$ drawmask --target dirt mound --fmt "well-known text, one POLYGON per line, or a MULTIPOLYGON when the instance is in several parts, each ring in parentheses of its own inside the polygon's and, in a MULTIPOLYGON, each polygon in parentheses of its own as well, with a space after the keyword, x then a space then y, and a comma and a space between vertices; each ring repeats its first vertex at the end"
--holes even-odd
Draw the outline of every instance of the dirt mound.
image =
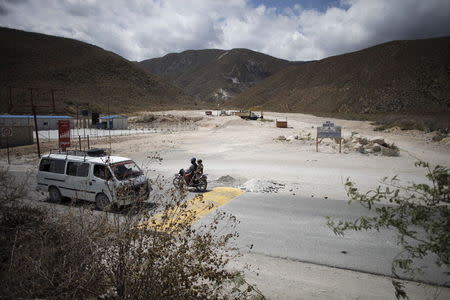
POLYGON ((181 116, 169 114, 162 114, 164 115, 149 113, 143 113, 138 116, 133 117, 129 118, 129 122, 132 123, 158 123, 171 124, 190 123, 194 123, 203 120, 203 118, 201 117, 191 117, 181 116))
POLYGON ((283 190, 286 186, 283 184, 272 181, 263 180, 257 179, 251 179, 243 184, 243 185, 239 187, 249 192, 260 193, 278 193, 279 190, 283 190))
POLYGON ((229 175, 224 175, 226 176, 222 176, 217 179, 217 182, 220 183, 231 183, 235 182, 235 178, 233 178, 233 177, 229 175))

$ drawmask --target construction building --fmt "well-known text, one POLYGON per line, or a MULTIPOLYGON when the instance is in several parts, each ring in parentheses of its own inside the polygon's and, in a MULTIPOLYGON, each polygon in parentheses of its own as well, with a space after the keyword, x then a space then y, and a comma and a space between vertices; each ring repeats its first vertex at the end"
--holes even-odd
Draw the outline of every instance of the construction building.
POLYGON ((128 117, 120 115, 109 115, 111 116, 106 116, 100 117, 100 122, 101 126, 99 127, 106 129, 113 129, 111 130, 118 129, 128 129, 128 117))
MULTIPOLYGON (((37 123, 37 130, 58 130, 58 121, 63 120, 69 120, 70 122, 71 128, 74 128, 74 118, 69 116, 60 116, 40 115, 36 115, 37 123)), ((33 115, 0 115, 0 127, 21 126, 31 126, 34 128, 35 122, 34 124, 34 119, 33 115)))

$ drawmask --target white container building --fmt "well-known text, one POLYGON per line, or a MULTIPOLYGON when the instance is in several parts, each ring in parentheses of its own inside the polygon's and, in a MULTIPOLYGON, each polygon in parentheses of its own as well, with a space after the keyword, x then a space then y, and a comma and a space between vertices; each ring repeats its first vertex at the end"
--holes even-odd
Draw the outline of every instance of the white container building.
MULTIPOLYGON (((63 120, 69 120, 71 128, 74 128, 74 118, 69 116, 60 116, 40 115, 36 115, 38 130, 58 130, 58 121, 63 120)), ((34 129, 34 119, 33 115, 0 115, 0 127, 17 126, 32 126, 34 129)))
POLYGON ((115 129, 128 129, 128 117, 120 115, 112 115, 108 116, 104 116, 99 118, 102 125, 101 128, 114 130, 115 129))

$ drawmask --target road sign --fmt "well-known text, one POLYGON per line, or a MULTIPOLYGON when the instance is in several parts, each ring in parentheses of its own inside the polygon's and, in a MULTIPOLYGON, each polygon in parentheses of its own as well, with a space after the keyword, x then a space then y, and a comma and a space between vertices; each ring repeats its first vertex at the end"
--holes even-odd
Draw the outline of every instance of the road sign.
POLYGON ((334 126, 334 124, 332 123, 327 123, 322 125, 325 125, 321 127, 317 127, 317 138, 340 138, 342 137, 341 132, 341 127, 339 126, 334 126))
POLYGON ((320 142, 325 138, 335 139, 336 142, 339 143, 339 153, 341 153, 342 136, 341 132, 341 128, 340 126, 336 126, 330 121, 326 121, 323 125, 322 127, 317 127, 316 149, 316 152, 318 152, 318 147, 320 142))
POLYGON ((59 143, 59 147, 64 150, 69 147, 70 147, 70 122, 67 120, 60 120, 59 122, 58 120, 58 125, 59 143))
POLYGON ((3 136, 7 137, 12 136, 12 128, 8 127, 4 127, 6 128, 2 128, 1 132, 2 136, 3 136))

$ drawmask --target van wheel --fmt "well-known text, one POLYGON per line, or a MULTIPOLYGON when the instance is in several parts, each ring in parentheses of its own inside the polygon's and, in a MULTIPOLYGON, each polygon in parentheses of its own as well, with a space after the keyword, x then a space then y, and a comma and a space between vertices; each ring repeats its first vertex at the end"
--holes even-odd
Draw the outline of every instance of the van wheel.
POLYGON ((62 199, 61 193, 57 187, 51 186, 49 189, 49 197, 51 202, 56 203, 60 203, 62 199))
POLYGON ((105 194, 101 193, 96 196, 95 202, 97 209, 98 209, 102 211, 107 211, 112 207, 111 202, 107 196, 105 194))

